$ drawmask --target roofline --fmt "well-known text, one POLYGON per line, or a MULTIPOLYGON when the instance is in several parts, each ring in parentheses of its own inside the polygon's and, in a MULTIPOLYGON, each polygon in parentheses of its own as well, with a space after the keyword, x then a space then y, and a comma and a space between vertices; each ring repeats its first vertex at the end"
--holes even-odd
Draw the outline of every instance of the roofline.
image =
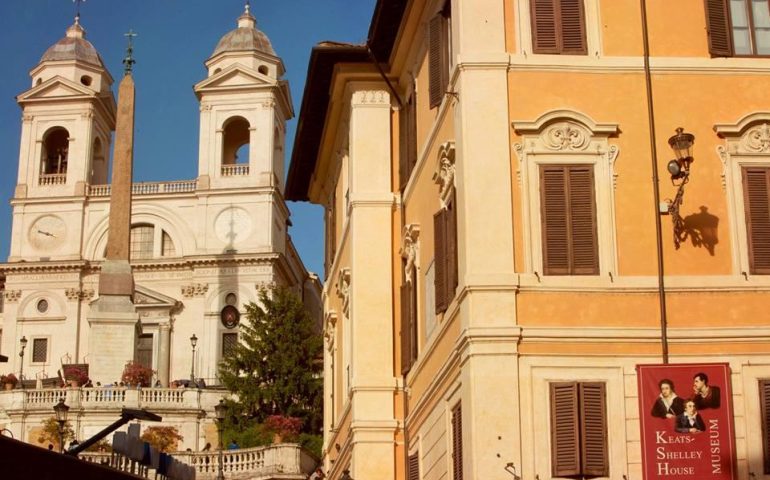
POLYGON ((343 63, 372 63, 370 51, 379 62, 389 64, 395 41, 401 25, 408 0, 378 0, 371 21, 366 45, 358 45, 324 42, 317 44, 311 51, 301 108, 286 182, 285 196, 288 201, 308 201, 310 182, 317 163, 319 150, 329 108, 330 88, 336 65, 343 63))

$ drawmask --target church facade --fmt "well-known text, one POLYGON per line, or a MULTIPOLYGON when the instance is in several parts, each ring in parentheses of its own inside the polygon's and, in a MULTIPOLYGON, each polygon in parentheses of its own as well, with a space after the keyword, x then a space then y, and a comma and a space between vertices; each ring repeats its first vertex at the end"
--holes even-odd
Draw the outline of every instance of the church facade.
MULTIPOLYGON (((288 235, 289 211, 283 199, 285 124, 294 114, 283 64, 247 9, 237 20, 237 28, 224 35, 205 64, 207 76, 193 87, 200 105, 198 178, 178 181, 136 183, 132 185, 130 255, 135 285, 134 304, 139 317, 134 355, 98 372, 118 372, 90 380, 101 385, 117 384, 124 364, 132 359, 154 369, 153 385, 167 387, 176 380, 203 379, 206 385, 216 385, 219 360, 238 342, 238 327, 244 304, 255 302, 260 288, 276 284, 290 286, 312 308, 321 304, 318 278, 305 269, 288 235)), ((11 359, 8 367, 29 382, 57 377, 62 364, 83 364, 123 340, 93 336, 89 318, 92 303, 98 298, 98 281, 107 243, 111 185, 108 180, 111 133, 115 130, 116 102, 110 89, 113 79, 77 19, 62 39, 48 49, 31 73, 31 87, 16 98, 23 112, 17 180, 14 196, 10 256, 0 269, 5 278, 0 324, 2 331, 0 350, 11 359), (22 356, 22 337, 27 345, 22 356)), ((186 421, 185 447, 200 448, 213 430, 200 428, 200 411, 214 406, 217 398, 197 403, 186 421)), ((20 438, 33 441, 31 430, 40 424, 8 408, 2 422, 20 438)))

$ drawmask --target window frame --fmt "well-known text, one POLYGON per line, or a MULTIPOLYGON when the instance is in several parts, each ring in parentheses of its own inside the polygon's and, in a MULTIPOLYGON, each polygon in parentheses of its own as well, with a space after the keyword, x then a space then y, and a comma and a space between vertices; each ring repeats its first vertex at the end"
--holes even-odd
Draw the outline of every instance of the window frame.
MULTIPOLYGON (((742 0, 748 24, 748 30, 750 46, 752 53, 736 53, 733 21, 732 17, 731 0, 710 0, 722 3, 726 17, 724 23, 727 30, 728 40, 729 44, 725 52, 719 52, 712 46, 711 39, 711 31, 709 30, 707 35, 707 39, 709 43, 709 53, 714 57, 756 58, 770 58, 770 53, 756 53, 757 49, 755 30, 754 14, 751 4, 753 0, 742 0)), ((709 15, 709 0, 705 0, 705 7, 707 19, 707 30, 711 27, 711 21, 709 15)), ((770 2, 766 2, 766 3, 770 11, 770 2)))
POLYGON ((588 55, 587 28, 585 5, 583 0, 571 0, 579 3, 581 28, 582 30, 582 48, 578 49, 571 49, 566 47, 564 40, 564 32, 565 28, 562 19, 562 2, 567 0, 529 0, 532 49, 533 53, 539 54, 556 55, 588 55), (539 1, 543 1, 550 2, 553 8, 554 48, 542 47, 538 47, 535 39, 538 34, 535 4, 539 1))
POLYGON ((515 34, 517 38, 517 53, 525 55, 524 59, 534 56, 541 59, 548 58, 548 62, 559 62, 559 58, 563 58, 568 62, 573 62, 577 59, 590 59, 603 56, 600 0, 583 0, 583 10, 585 26, 585 34, 586 54, 565 53, 561 54, 545 53, 535 53, 534 48, 532 23, 533 19, 530 0, 516 2, 518 10, 516 14, 518 25, 515 34))
POLYGON ((51 337, 42 335, 35 335, 30 338, 29 361, 29 365, 39 365, 41 366, 50 364, 51 354, 51 337), (46 356, 45 360, 41 361, 34 361, 34 349, 36 341, 45 341, 46 345, 45 346, 46 350, 45 354, 46 356))

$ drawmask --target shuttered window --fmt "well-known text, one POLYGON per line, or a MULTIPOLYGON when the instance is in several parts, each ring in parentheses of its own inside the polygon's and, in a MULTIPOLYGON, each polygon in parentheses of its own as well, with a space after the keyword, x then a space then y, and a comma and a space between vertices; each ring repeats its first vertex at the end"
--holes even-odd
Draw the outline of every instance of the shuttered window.
POLYGON ((599 271, 593 165, 542 165, 540 169, 541 212, 543 255, 543 267, 545 275, 598 275, 599 271))
POLYGON ((416 452, 408 457, 408 465, 407 480, 420 480, 419 465, 419 452, 416 452))
POLYGON ((752 168, 743 168, 743 183, 745 210, 746 217, 750 272, 754 274, 770 274, 770 168, 752 168))
POLYGON ((33 339, 32 348, 32 363, 43 363, 47 362, 48 344, 48 339, 44 338, 37 338, 33 339))
POLYGON ((405 103, 399 116, 400 128, 399 163, 399 186, 402 191, 406 187, 417 160, 416 121, 415 93, 413 92, 405 103))
POLYGON ((238 333, 222 333, 222 357, 228 357, 233 355, 237 346, 238 342, 238 333))
POLYGON ((743 56, 770 55, 770 3, 765 0, 705 0, 709 51, 712 56, 731 56, 736 55, 743 56))
POLYGON ((760 404, 762 427, 763 449, 763 454, 764 474, 770 474, 770 380, 764 379, 759 381, 760 404))
POLYGON ((583 0, 530 0, 533 49, 533 53, 552 54, 578 54, 583 55, 587 54, 585 18, 583 0))
POLYGON ((609 475, 607 435, 606 404, 605 384, 596 382, 567 382, 550 384, 551 428, 551 445, 552 475, 557 477, 578 476, 592 477, 609 475))
POLYGON ((441 313, 445 311, 454 297, 456 288, 458 284, 457 239, 457 226, 455 200, 453 195, 446 207, 434 215, 434 243, 435 265, 435 299, 436 313, 441 313))
POLYGON ((451 46, 450 41, 450 22, 451 14, 449 1, 447 1, 441 12, 431 19, 429 26, 429 92, 430 108, 440 105, 449 83, 450 53, 451 46))
POLYGON ((418 353, 417 321, 416 288, 412 282, 408 283, 405 280, 400 288, 401 314, 401 371, 402 375, 406 375, 410 370, 417 357, 418 353))
POLYGON ((463 460, 462 421, 462 414, 461 405, 459 402, 452 410, 451 416, 452 438, 452 464, 453 480, 463 480, 463 460))

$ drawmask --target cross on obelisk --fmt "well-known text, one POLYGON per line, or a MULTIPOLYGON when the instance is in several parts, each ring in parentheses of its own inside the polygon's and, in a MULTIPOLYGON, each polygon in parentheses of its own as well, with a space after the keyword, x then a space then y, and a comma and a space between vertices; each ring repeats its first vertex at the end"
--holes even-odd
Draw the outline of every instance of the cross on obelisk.
POLYGON ((85 2, 87 0, 73 0, 74 5, 75 4, 76 13, 75 18, 77 23, 78 22, 80 18, 80 10, 81 4, 85 2))

